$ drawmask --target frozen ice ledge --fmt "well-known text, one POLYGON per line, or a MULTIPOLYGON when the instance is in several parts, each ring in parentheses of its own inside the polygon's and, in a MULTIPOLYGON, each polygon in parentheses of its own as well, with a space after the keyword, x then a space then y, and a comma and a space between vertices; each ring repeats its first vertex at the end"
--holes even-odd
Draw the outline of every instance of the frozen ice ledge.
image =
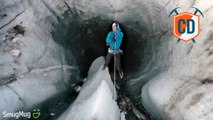
POLYGON ((101 66, 104 62, 104 57, 100 57, 94 61, 91 66, 88 73, 88 76, 85 83, 84 83, 80 92, 79 95, 75 101, 58 119, 59 120, 71 120, 69 119, 78 120, 120 120, 120 113, 119 109, 115 100, 117 96, 116 93, 114 86, 111 80, 111 78, 109 74, 108 68, 103 71, 102 72, 101 66))

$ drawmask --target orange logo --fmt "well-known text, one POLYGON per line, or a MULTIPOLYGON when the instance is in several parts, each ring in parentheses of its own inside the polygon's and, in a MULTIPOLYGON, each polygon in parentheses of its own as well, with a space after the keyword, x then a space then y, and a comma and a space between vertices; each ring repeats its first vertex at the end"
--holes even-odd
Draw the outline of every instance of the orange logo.
POLYGON ((187 42, 191 40, 195 43, 195 38, 199 35, 200 31, 200 16, 196 14, 199 13, 203 16, 203 14, 199 9, 195 8, 197 10, 194 13, 194 14, 188 12, 178 13, 177 9, 180 7, 177 7, 170 12, 169 17, 170 17, 172 13, 176 13, 176 15, 173 15, 172 18, 172 32, 174 36, 178 38, 177 43, 181 40, 185 42, 187 42))

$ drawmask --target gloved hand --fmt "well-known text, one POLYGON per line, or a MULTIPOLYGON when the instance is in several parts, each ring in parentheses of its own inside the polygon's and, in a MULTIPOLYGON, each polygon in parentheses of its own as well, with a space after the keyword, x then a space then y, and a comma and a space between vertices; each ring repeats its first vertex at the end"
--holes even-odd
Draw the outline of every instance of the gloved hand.
POLYGON ((111 42, 115 42, 116 40, 114 36, 111 40, 111 42))

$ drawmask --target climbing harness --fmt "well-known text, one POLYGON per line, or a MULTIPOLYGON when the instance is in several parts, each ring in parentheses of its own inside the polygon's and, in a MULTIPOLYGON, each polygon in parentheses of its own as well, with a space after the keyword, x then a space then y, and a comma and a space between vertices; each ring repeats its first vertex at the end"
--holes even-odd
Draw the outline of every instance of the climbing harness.
POLYGON ((121 50, 119 49, 113 49, 109 47, 108 49, 108 53, 115 54, 117 54, 121 52, 121 50))

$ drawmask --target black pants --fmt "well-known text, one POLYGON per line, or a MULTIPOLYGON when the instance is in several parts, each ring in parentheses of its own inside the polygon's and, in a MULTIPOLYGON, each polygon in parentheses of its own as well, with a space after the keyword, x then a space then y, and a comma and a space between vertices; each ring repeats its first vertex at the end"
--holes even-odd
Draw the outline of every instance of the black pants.
POLYGON ((108 53, 106 57, 106 61, 105 62, 104 67, 107 67, 108 66, 110 62, 112 57, 114 57, 112 58, 116 57, 116 68, 119 73, 122 72, 121 63, 121 58, 120 54, 116 54, 116 55, 109 53, 108 53))

